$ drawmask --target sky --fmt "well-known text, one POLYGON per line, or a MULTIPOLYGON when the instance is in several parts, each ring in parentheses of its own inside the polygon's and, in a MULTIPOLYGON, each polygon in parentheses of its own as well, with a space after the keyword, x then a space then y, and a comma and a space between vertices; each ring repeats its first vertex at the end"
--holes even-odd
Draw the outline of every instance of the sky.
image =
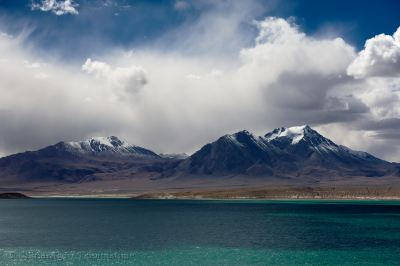
POLYGON ((347 1, 287 0, 250 0, 246 1, 224 0, 157 0, 138 1, 118 0, 0 0, 0 156, 39 148, 62 141, 78 141, 89 137, 115 135, 131 143, 149 148, 160 153, 190 153, 223 135, 246 129, 260 136, 277 127, 308 124, 333 141, 357 150, 364 150, 389 161, 400 161, 400 1, 394 0, 347 1))

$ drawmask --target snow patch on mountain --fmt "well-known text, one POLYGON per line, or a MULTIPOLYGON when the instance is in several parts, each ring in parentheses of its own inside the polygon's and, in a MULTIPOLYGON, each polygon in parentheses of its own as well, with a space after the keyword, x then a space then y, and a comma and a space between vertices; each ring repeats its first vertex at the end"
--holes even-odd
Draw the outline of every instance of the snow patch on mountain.
POLYGON ((185 153, 163 153, 159 154, 160 157, 168 159, 177 159, 181 160, 185 159, 189 157, 189 155, 185 153))
POLYGON ((233 135, 227 134, 229 135, 225 135, 224 138, 225 139, 230 142, 231 142, 236 145, 239 146, 243 146, 243 144, 238 141, 237 138, 236 134, 231 134, 233 135))
POLYGON ((245 130, 232 134, 227 134, 220 138, 221 141, 237 147, 240 149, 247 149, 254 147, 265 152, 269 152, 273 149, 277 149, 291 153, 306 154, 310 150, 315 152, 325 158, 332 158, 331 156, 338 158, 350 158, 360 160, 379 160, 368 153, 353 150, 344 146, 338 145, 329 139, 324 137, 307 125, 277 128, 263 136, 256 136, 245 130))
POLYGON ((227 134, 221 137, 220 140, 230 143, 234 144, 235 146, 244 147, 245 145, 239 140, 240 136, 245 136, 249 138, 253 137, 252 136, 252 134, 246 130, 245 130, 232 134, 227 134))
POLYGON ((283 149, 285 149, 290 146, 298 150, 304 150, 306 147, 314 151, 323 156, 331 156, 333 155, 339 157, 351 158, 361 160, 375 161, 379 159, 365 152, 357 151, 351 149, 341 145, 338 145, 329 139, 324 137, 307 125, 297 126, 286 128, 284 127, 278 128, 267 134, 263 137, 266 141, 283 149), (301 146, 296 147, 297 145, 301 146))
POLYGON ((89 154, 115 154, 124 155, 147 156, 154 156, 158 157, 158 155, 151 151, 141 147, 133 145, 121 140, 117 137, 113 136, 107 137, 93 137, 83 141, 75 142, 65 142, 66 148, 74 152, 89 154))
POLYGON ((292 144, 296 144, 301 141, 304 137, 306 130, 310 127, 307 125, 303 125, 301 126, 297 126, 286 128, 284 127, 275 129, 274 131, 269 134, 267 134, 265 138, 268 142, 269 141, 279 138, 284 137, 290 138, 292 140, 291 142, 292 144))

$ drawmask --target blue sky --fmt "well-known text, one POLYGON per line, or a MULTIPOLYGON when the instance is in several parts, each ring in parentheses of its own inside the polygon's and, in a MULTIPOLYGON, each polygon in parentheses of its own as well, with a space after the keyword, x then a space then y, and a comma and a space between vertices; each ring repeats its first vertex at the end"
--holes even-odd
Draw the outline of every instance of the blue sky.
POLYGON ((189 0, 152 1, 104 0, 0 0, 0 143, 0 156, 30 149, 35 149, 63 140, 79 140, 94 136, 116 135, 132 143, 161 152, 190 153, 222 135, 245 129, 261 135, 277 127, 308 124, 336 142, 358 150, 365 150, 388 160, 400 161, 400 1, 393 0, 345 1, 300 0, 296 1, 262 0, 235 1, 189 0))
MULTIPOLYGON (((92 55, 104 53, 110 46, 128 48, 151 45, 166 33, 184 25, 195 23, 201 14, 214 8, 213 1, 187 1, 188 5, 180 11, 175 8, 176 1, 170 0, 76 0, 78 15, 68 15, 58 16, 50 12, 43 12, 39 10, 32 11, 31 3, 40 3, 42 0, 0 0, 0 16, 2 20, 2 30, 11 34, 17 34, 23 31, 29 31, 28 42, 33 42, 36 47, 46 52, 50 49, 65 59, 80 59, 92 55)), ((343 1, 294 0, 290 1, 269 0, 251 1, 257 3, 257 10, 252 10, 247 20, 243 21, 244 26, 253 19, 261 19, 267 16, 274 16, 286 18, 293 18, 305 33, 313 35, 339 35, 349 43, 361 49, 366 39, 383 32, 393 32, 397 29, 400 18, 400 2, 396 0, 371 0, 367 2, 362 0, 343 1)), ((223 8, 229 9, 229 4, 223 8)))

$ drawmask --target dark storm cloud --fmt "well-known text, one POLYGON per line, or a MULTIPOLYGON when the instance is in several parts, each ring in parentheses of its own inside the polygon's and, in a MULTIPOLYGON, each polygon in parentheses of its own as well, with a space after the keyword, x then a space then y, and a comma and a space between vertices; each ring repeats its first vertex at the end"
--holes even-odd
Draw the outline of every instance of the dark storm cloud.
POLYGON ((400 128, 400 118, 386 118, 388 119, 384 119, 376 121, 368 121, 361 123, 360 127, 363 129, 368 130, 376 131, 377 130, 399 130, 400 128))

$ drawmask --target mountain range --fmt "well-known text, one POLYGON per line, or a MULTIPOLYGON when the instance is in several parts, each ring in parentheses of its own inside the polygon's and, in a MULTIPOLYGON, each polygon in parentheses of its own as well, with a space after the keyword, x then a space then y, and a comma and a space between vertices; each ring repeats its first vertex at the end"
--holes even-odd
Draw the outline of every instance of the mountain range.
POLYGON ((257 136, 245 130, 232 134, 225 135, 212 142, 205 145, 190 156, 183 154, 160 154, 145 148, 129 144, 114 136, 93 138, 78 142, 61 142, 36 151, 29 151, 0 158, 0 186, 34 183, 69 183, 80 184, 90 182, 116 180, 122 180, 126 181, 144 179, 155 184, 157 181, 178 183, 193 180, 205 182, 212 180, 224 179, 228 183, 238 177, 242 180, 256 180, 261 183, 270 180, 294 180, 301 183, 342 179, 349 180, 353 178, 376 179, 388 177, 393 178, 400 177, 400 164, 385 161, 365 152, 356 151, 341 145, 336 144, 308 126, 303 126, 278 128, 261 136, 257 136))
POLYGON ((321 135, 310 127, 306 125, 301 127, 278 128, 262 136, 256 136, 247 131, 243 131, 230 135, 223 136, 214 142, 206 145, 183 162, 178 169, 190 174, 203 174, 212 175, 241 174, 253 176, 310 176, 325 178, 332 176, 380 176, 396 174, 397 165, 377 158, 365 152, 355 151, 344 146, 338 145, 321 135))

